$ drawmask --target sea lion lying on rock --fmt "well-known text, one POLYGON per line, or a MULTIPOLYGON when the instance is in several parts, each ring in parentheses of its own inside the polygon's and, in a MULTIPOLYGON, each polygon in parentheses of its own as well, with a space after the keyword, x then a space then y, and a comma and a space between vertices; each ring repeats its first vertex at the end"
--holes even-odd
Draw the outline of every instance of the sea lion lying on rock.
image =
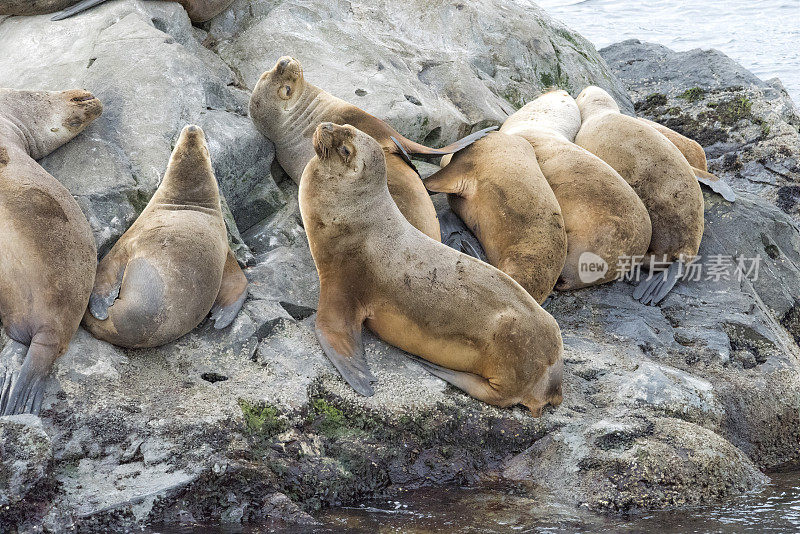
POLYGON ((314 132, 313 145, 317 155, 309 162, 301 178, 299 194, 300 209, 320 281, 320 294, 315 333, 328 357, 356 392, 372 396, 374 376, 368 369, 361 334, 363 323, 387 342, 420 357, 419 361, 432 373, 480 400, 502 407, 522 403, 538 416, 546 404, 558 405, 562 398, 563 346, 558 324, 518 283, 498 269, 434 241, 412 226, 395 205, 387 187, 384 151, 375 139, 351 126, 322 123, 314 132))
POLYGON ((298 183, 305 167, 314 155, 312 136, 317 126, 324 122, 352 125, 376 139, 385 153, 389 191, 401 212, 416 228, 437 241, 441 240, 440 230, 433 204, 409 158, 409 154, 430 157, 438 157, 460 150, 484 135, 489 129, 478 132, 441 149, 433 149, 406 139, 385 122, 307 82, 299 60, 286 56, 279 59, 273 69, 264 73, 259 80, 252 94, 249 107, 250 116, 258 130, 275 144, 276 159, 293 180, 298 183))
POLYGON ((203 131, 198 126, 190 125, 184 128, 173 152, 162 182, 145 209, 99 264, 95 284, 84 320, 85 327, 96 337, 116 345, 134 348, 159 346, 177 339, 195 328, 211 310, 215 328, 223 328, 232 322, 244 302, 248 283, 229 246, 220 204, 220 198, 203 131))
POLYGON ((102 104, 90 92, 80 90, 55 92, 0 89, 0 319, 11 341, 5 348, 0 366, 0 414, 37 413, 41 404, 44 382, 55 360, 65 352, 85 310, 94 280, 96 261, 96 245, 89 223, 69 191, 35 161, 47 155, 79 134, 102 112, 102 104), (21 369, 15 369, 21 359, 21 369))

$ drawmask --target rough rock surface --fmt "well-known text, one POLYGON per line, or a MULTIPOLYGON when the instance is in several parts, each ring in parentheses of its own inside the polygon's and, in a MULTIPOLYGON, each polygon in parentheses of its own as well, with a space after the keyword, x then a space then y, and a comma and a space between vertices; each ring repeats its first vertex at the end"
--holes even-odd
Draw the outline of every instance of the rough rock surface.
POLYGON ((763 81, 717 50, 693 50, 686 52, 674 52, 661 45, 629 40, 601 49, 601 54, 630 91, 638 114, 661 123, 698 141, 706 150, 710 171, 723 177, 739 189, 759 194, 799 220, 800 176, 800 112, 778 79, 763 81))
POLYGON ((757 195, 744 193, 734 205, 708 195, 702 254, 764 254, 757 281, 730 279, 681 283, 660 307, 644 307, 631 299, 632 286, 627 281, 556 296, 548 306, 563 328, 566 355, 565 404, 536 420, 521 408, 500 410, 475 401, 427 374, 399 351, 367 335, 367 358, 378 380, 374 398, 359 398, 342 382, 319 348, 312 329, 319 285, 297 208, 296 187, 273 162, 269 143, 259 138, 245 115, 247 90, 260 70, 298 45, 309 78, 387 119, 412 138, 445 142, 476 125, 497 120, 501 112, 534 95, 544 82, 538 69, 560 60, 562 75, 572 83, 592 82, 619 87, 589 44, 549 20, 536 8, 498 0, 471 5, 416 1, 402 6, 301 2, 238 2, 202 29, 193 28, 178 4, 119 0, 55 26, 42 17, 0 19, 0 86, 58 89, 84 85, 105 101, 105 115, 78 138, 43 161, 44 166, 72 190, 91 221, 100 245, 108 247, 143 207, 165 167, 172 142, 186 121, 205 127, 216 171, 244 240, 252 252, 249 299, 231 327, 219 332, 207 324, 164 348, 134 351, 113 347, 80 330, 54 369, 40 417, 0 418, 0 531, 28 530, 102 532, 148 523, 243 522, 270 518, 311 525, 316 509, 430 484, 463 484, 503 478, 532 486, 531 493, 600 511, 627 511, 712 501, 759 487, 767 480, 760 470, 799 460, 800 359, 797 344, 800 321, 791 311, 800 283, 800 235, 793 219, 757 195), (379 62, 384 68, 368 82, 349 73, 374 72, 379 62), (435 63, 437 47, 459 60, 435 63), (416 76, 424 60, 436 77, 416 76), (348 92, 364 88, 363 104, 348 92))

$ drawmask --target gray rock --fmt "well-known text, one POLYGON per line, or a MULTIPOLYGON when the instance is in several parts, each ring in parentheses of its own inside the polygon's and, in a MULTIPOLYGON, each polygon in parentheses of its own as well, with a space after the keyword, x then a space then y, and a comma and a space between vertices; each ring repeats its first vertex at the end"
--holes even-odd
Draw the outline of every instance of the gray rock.
POLYGON ((717 50, 693 50, 685 52, 674 52, 661 45, 629 40, 602 49, 600 53, 631 92, 637 113, 671 128, 698 141, 706 150, 710 171, 725 179, 738 189, 762 195, 800 222, 800 212, 797 207, 800 190, 800 112, 778 80, 763 81, 717 50))
POLYGON ((0 516, 8 513, 10 509, 22 503, 27 499, 36 500, 38 496, 29 494, 45 481, 51 474, 52 448, 51 441, 42 425, 42 421, 37 417, 30 415, 0 417, 0 511, 0 516))
POLYGON ((607 88, 625 107, 630 108, 629 98, 588 41, 553 19, 534 4, 493 0, 477 4, 430 0, 364 2, 292 0, 273 5, 258 4, 237 0, 230 9, 206 25, 215 50, 241 77, 241 82, 251 89, 264 71, 271 69, 281 55, 292 55, 302 62, 307 80, 383 119, 409 138, 433 145, 447 144, 476 128, 502 123, 506 116, 549 86, 559 86, 576 93, 591 82, 607 88))

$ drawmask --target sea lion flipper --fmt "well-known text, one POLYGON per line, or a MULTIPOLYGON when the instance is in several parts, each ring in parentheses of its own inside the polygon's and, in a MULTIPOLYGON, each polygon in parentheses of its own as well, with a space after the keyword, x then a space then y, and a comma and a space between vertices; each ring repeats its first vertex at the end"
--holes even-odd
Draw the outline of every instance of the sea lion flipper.
POLYGON ((634 290, 633 298, 641 303, 654 306, 661 302, 682 277, 684 273, 684 263, 680 261, 675 261, 670 266, 663 274, 654 275, 648 279, 643 280, 634 290))
POLYGON ((109 310, 119 295, 128 260, 128 256, 119 243, 103 258, 98 266, 94 287, 90 295, 88 309, 92 316, 99 320, 106 320, 109 315, 109 310))
POLYGON ((473 133, 447 146, 437 149, 428 147, 410 140, 404 137, 400 136, 399 140, 401 141, 406 152, 423 157, 438 157, 454 153, 468 146, 487 135, 492 131, 497 130, 498 126, 492 126, 473 133))
POLYGON ((30 413, 38 416, 43 396, 46 376, 57 354, 57 350, 55 346, 38 342, 35 335, 30 347, 16 341, 12 340, 3 352, 3 363, 5 367, 4 377, 0 375, 0 416, 30 413))
POLYGON ((501 396, 497 392, 486 378, 472 373, 454 370, 435 364, 415 355, 409 355, 409 357, 418 363, 427 371, 437 377, 460 389, 470 395, 485 402, 496 404, 501 396))
POLYGON ((59 21, 70 17, 107 1, 108 0, 84 0, 76 4, 56 13, 51 19, 51 21, 59 21))
POLYGON ((447 209, 437 213, 440 224, 440 228, 442 239, 442 243, 458 251, 486 262, 486 256, 481 244, 460 218, 450 209, 447 209))
POLYGON ((369 369, 365 353, 362 337, 362 330, 363 316, 356 311, 354 307, 347 306, 341 299, 330 299, 325 288, 321 288, 320 305, 315 323, 315 333, 326 355, 349 385, 358 393, 365 396, 372 396, 374 391, 371 385, 376 379, 369 369))
POLYGON ((210 312, 215 329, 221 329, 227 327, 233 320, 240 310, 246 298, 247 294, 248 281, 240 267, 232 251, 228 249, 221 286, 216 300, 210 312))
POLYGON ((720 195, 726 200, 730 202, 734 202, 736 198, 735 193, 729 184, 713 174, 694 167, 692 169, 698 181, 699 182, 707 186, 720 195))
POLYGON ((395 136, 391 136, 390 138, 394 143, 399 150, 401 159, 407 164, 415 171, 417 175, 421 177, 421 176, 416 166, 415 166, 408 153, 405 149, 403 145, 395 136))

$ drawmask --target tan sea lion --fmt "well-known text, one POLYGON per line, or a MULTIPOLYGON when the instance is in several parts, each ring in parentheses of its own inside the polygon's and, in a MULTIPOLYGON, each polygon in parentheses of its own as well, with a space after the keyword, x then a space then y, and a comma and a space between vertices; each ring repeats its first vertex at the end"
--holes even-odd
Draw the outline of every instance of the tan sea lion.
POLYGON ((409 224, 391 199, 387 186, 384 151, 375 139, 351 126, 324 123, 316 129, 313 142, 317 156, 311 159, 302 176, 299 194, 300 209, 320 281, 320 295, 315 333, 328 357, 354 389, 365 396, 373 394, 361 336, 362 323, 387 342, 422 358, 421 363, 433 373, 478 399, 501 407, 521 403, 538 416, 544 405, 561 403, 562 343, 558 325, 519 284, 498 269, 434 241, 409 224))
POLYGON ((433 239, 440 240, 440 230, 433 204, 407 154, 436 157, 457 151, 484 134, 479 132, 441 149, 432 149, 406 139, 385 122, 307 82, 304 78, 301 65, 296 59, 286 56, 279 59, 273 69, 264 73, 253 91, 250 102, 250 116, 258 130, 275 144, 276 159, 293 180, 298 183, 306 165, 314 155, 312 136, 317 126, 324 122, 352 125, 376 139, 385 152, 389 190, 401 212, 414 226, 433 239))
POLYGON ((704 228, 704 204, 702 192, 691 167, 679 150, 664 136, 647 124, 635 118, 621 114, 617 105, 610 95, 598 87, 590 86, 583 90, 576 100, 581 113, 582 124, 574 142, 601 158, 613 168, 632 186, 647 208, 652 224, 652 237, 643 265, 662 265, 667 262, 673 263, 664 277, 653 277, 640 284, 633 296, 645 303, 655 304, 664 298, 681 274, 682 266, 693 260, 697 255, 704 228))
MULTIPOLYGON (((70 17, 107 1, 107 0, 4 0, 0 8, 0 15, 34 15, 50 13, 60 10, 51 20, 57 21, 70 17)), ((180 3, 185 9, 192 22, 198 23, 207 21, 216 16, 231 4, 234 0, 167 0, 180 3)))
POLYGON ((96 260, 95 241, 89 224, 70 192, 36 162, 76 136, 102 113, 102 105, 92 94, 81 90, 54 92, 0 89, 0 317, 5 331, 12 340, 3 351, 3 367, 0 371, 0 414, 37 413, 41 404, 44 382, 55 360, 65 352, 86 307, 94 279, 96 260), (18 372, 14 369, 21 361, 22 365, 18 372))
POLYGON ((445 167, 423 181, 429 191, 448 193, 448 200, 453 211, 461 218, 483 246, 488 262, 513 278, 540 304, 552 291, 564 266, 567 249, 567 237, 561 210, 557 200, 540 169, 533 148, 523 139, 497 132, 493 132, 453 155, 445 167))
POLYGON ((247 281, 228 245, 226 228, 222 214, 218 189, 203 131, 198 126, 190 125, 184 128, 173 152, 162 182, 144 210, 99 264, 95 283, 83 324, 96 337, 119 346, 135 348, 159 346, 177 339, 195 328, 210 311, 218 329, 230 324, 242 306, 247 293, 247 281))
POLYGON ((604 283, 621 277, 630 266, 626 260, 645 255, 651 239, 651 224, 647 209, 630 185, 612 168, 598 157, 571 142, 581 127, 581 114, 575 101, 566 91, 556 90, 545 94, 530 102, 506 119, 500 131, 507 134, 521 136, 533 146, 538 163, 560 206, 565 225, 568 244, 567 258, 555 289, 568 290, 604 283))
POLYGON ((692 168, 697 179, 700 183, 706 185, 714 191, 730 202, 734 202, 736 198, 735 193, 729 185, 714 174, 708 172, 706 156, 704 151, 701 145, 695 141, 663 125, 644 118, 637 119, 651 126, 673 143, 683 155, 692 168))
POLYGON ((639 120, 649 125, 655 129, 670 140, 683 155, 692 168, 708 172, 706 155, 701 145, 695 141, 665 126, 653 121, 638 116, 639 120))

